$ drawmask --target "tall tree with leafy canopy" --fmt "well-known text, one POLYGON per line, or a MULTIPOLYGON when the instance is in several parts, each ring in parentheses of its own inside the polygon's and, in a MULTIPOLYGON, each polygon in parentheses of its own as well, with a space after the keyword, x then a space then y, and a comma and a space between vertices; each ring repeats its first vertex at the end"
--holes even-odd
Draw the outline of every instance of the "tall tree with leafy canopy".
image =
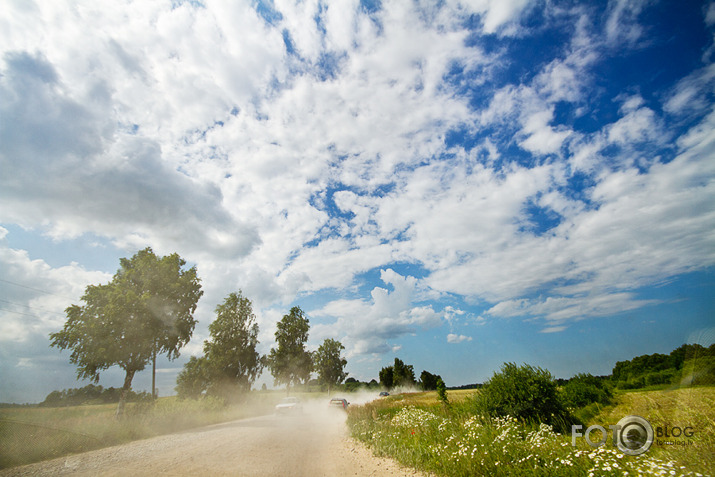
POLYGON ((305 349, 309 331, 309 321, 302 310, 298 307, 293 307, 288 315, 284 315, 278 323, 275 335, 277 347, 271 349, 267 361, 276 384, 286 384, 288 393, 290 393, 290 386, 307 381, 312 371, 312 354, 305 349))
POLYGON ((116 416, 121 418, 134 375, 145 368, 157 354, 167 354, 169 359, 177 359, 180 350, 191 338, 196 322, 193 317, 198 301, 203 294, 195 267, 183 269, 186 263, 177 253, 158 258, 149 247, 138 252, 130 259, 120 258, 120 268, 107 285, 88 285, 82 298, 84 306, 72 305, 66 309, 67 320, 62 330, 50 334, 51 346, 63 349, 71 349, 70 362, 77 365, 77 376, 98 382, 101 371, 116 365, 126 372, 116 416))
POLYGON ((391 389, 393 386, 393 371, 394 371, 392 366, 388 366, 381 369, 379 373, 379 377, 380 383, 384 389, 391 389))
POLYGON ((314 355, 314 368, 318 375, 318 381, 328 386, 328 391, 330 394, 330 388, 339 385, 348 376, 344 369, 347 364, 347 360, 341 357, 341 351, 345 349, 341 342, 333 339, 325 339, 314 355))
POLYGON ((211 383, 209 387, 213 389, 214 393, 229 399, 236 391, 241 394, 250 390, 252 385, 264 367, 264 358, 256 351, 259 330, 250 300, 239 293, 231 293, 216 309, 216 318, 209 326, 211 340, 204 342, 204 351, 209 370, 211 383))
POLYGON ((407 365, 401 360, 395 357, 393 368, 393 387, 404 386, 415 386, 415 380, 414 369, 412 365, 407 365))

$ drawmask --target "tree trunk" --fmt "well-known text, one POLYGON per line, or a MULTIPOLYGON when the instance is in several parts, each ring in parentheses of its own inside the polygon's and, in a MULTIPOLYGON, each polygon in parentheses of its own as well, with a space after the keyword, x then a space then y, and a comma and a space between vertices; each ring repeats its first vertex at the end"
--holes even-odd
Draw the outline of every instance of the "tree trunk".
POLYGON ((156 343, 154 346, 152 361, 152 400, 156 400, 157 396, 155 383, 156 363, 156 343))
POLYGON ((120 419, 124 416, 124 411, 128 394, 131 389, 131 383, 136 370, 127 370, 126 372, 124 384, 120 394, 120 397, 118 405, 115 416, 116 419, 120 419))

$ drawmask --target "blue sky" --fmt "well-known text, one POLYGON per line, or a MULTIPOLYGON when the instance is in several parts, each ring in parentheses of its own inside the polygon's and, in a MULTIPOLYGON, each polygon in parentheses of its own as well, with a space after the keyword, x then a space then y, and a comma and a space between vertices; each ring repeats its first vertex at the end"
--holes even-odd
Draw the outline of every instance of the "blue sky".
MULTIPOLYGON (((667 352, 688 341, 708 345, 715 340, 715 64, 715 4, 708 1, 667 2, 626 0, 596 2, 503 0, 388 1, 253 1, 39 2, 10 0, 0 13, 0 386, 0 402, 38 402, 52 390, 79 386, 68 353, 49 348, 48 334, 63 327, 65 307, 78 301, 87 285, 108 282, 122 258, 150 245, 159 255, 177 252, 199 271, 205 293, 197 311, 198 325, 180 360, 159 362, 158 386, 162 395, 172 394, 176 375, 190 355, 200 355, 215 306, 238 288, 253 301, 260 328, 261 352, 271 349, 276 322, 295 304, 304 309, 311 320, 310 348, 331 337, 344 343, 350 376, 369 381, 398 356, 417 370, 441 374, 449 386, 483 381, 507 361, 543 366, 560 378, 583 372, 608 375, 616 361, 647 353, 667 352)), ((121 386, 122 372, 115 368, 101 375, 102 386, 121 386)), ((146 370, 135 377, 135 389, 148 389, 151 375, 146 370)), ((257 383, 273 384, 267 372, 257 383)))

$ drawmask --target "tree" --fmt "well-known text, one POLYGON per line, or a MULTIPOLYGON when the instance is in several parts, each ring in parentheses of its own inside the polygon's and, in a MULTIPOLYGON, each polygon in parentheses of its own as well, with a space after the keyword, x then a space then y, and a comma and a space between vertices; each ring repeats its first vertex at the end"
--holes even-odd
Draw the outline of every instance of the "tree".
POLYGON ((184 399, 188 398, 193 399, 197 399, 206 391, 210 384, 210 380, 207 361, 205 357, 198 357, 192 356, 177 377, 177 385, 175 389, 179 398, 184 399))
POLYGON ((391 389, 393 381, 393 366, 383 367, 379 373, 379 377, 380 383, 383 387, 387 389, 391 389))
POLYGON ((72 305, 65 310, 68 318, 61 331, 50 334, 51 346, 63 349, 71 349, 70 362, 77 365, 77 376, 98 382, 101 371, 117 365, 126 372, 116 416, 121 418, 134 375, 145 368, 157 354, 166 353, 170 360, 179 356, 179 351, 191 338, 196 322, 193 317, 199 298, 203 295, 195 267, 184 270, 185 261, 176 254, 158 258, 149 247, 138 252, 131 259, 121 258, 120 263, 121 267, 107 285, 88 285, 82 298, 84 306, 72 305))
POLYGON ((213 393, 222 395, 226 400, 235 389, 240 393, 248 392, 263 368, 264 360, 256 350, 259 330, 250 300, 239 293, 231 293, 216 309, 216 318, 209 326, 211 340, 204 343, 204 351, 208 365, 213 393))
POLYGON ((404 386, 415 386, 415 380, 414 369, 412 365, 405 365, 404 362, 397 358, 395 358, 393 369, 393 387, 404 386))
POLYGON ((428 391, 437 389, 438 380, 441 380, 441 376, 432 374, 425 370, 422 371, 420 378, 421 386, 423 390, 428 391))
POLYGON ((328 393, 330 393, 330 387, 339 385, 348 376, 344 369, 347 364, 347 360, 341 357, 341 351, 345 349, 339 341, 331 339, 325 339, 323 343, 318 349, 314 356, 314 366, 317 373, 319 382, 328 386, 328 393))
POLYGON ((288 394, 291 384, 303 383, 309 379, 312 368, 312 354, 304 349, 308 338, 309 326, 309 321, 302 310, 298 307, 293 307, 288 315, 284 315, 277 325, 277 330, 275 334, 277 348, 272 348, 267 361, 276 384, 286 384, 288 394))
POLYGON ((449 402, 447 394, 446 386, 444 382, 440 376, 436 376, 435 388, 437 391, 439 401, 445 406, 449 406, 449 402))

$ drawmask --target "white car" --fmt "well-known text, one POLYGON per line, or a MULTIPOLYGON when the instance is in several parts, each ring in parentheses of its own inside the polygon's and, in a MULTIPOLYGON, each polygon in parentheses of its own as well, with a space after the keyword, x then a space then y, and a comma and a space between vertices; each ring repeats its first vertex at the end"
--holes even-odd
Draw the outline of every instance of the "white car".
POLYGON ((303 411, 302 404, 298 398, 294 397, 287 397, 282 399, 280 403, 276 405, 275 410, 276 414, 301 414, 303 411))

